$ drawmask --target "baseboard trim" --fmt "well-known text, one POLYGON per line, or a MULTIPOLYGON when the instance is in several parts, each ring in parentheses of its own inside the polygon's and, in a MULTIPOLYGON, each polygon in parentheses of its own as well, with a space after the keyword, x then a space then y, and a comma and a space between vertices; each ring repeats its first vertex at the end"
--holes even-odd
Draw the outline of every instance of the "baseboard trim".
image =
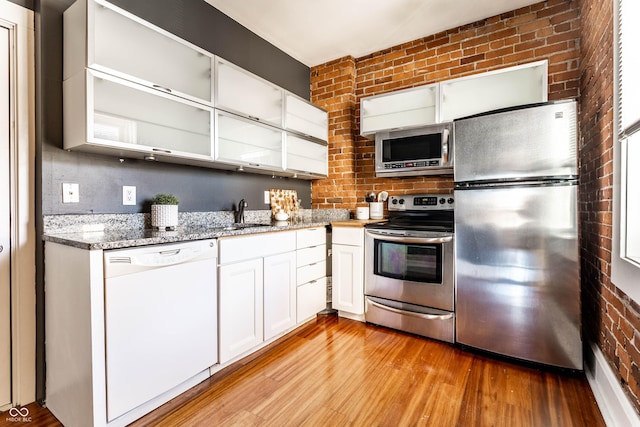
POLYGON ((595 344, 591 344, 587 349, 585 356, 585 371, 587 379, 592 390, 599 408, 607 426, 609 427, 626 426, 640 426, 640 418, 629 401, 612 370, 606 361, 603 354, 595 344))

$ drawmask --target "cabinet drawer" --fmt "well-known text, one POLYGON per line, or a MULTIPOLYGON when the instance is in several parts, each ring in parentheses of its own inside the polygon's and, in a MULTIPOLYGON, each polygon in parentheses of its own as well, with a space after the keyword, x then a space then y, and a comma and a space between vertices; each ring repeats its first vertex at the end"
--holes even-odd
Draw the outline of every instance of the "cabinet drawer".
POLYGON ((309 319, 326 308, 326 278, 323 278, 307 283, 297 287, 297 317, 296 321, 299 323, 308 319, 309 319))
POLYGON ((304 266, 297 269, 297 285, 300 285, 310 281, 325 277, 326 273, 326 261, 322 261, 317 263, 304 266))
POLYGON ((299 268, 307 265, 316 263, 326 261, 326 245, 322 244, 322 245, 315 246, 307 248, 298 249, 297 254, 297 267, 299 268))
POLYGON ((297 249, 327 244, 326 243, 326 229, 323 227, 316 228, 312 228, 297 230, 297 249))
POLYGON ((285 232, 268 233, 246 236, 227 237, 219 239, 219 264, 225 264, 245 260, 264 257, 286 252, 295 251, 295 231, 283 231, 285 232))
POLYGON ((355 227, 334 227, 332 235, 332 244, 340 244, 356 246, 364 246, 364 229, 355 227))

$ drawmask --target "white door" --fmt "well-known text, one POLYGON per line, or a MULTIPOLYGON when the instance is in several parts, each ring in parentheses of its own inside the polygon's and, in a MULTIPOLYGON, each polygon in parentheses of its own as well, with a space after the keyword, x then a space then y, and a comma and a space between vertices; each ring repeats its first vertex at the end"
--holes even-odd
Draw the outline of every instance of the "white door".
POLYGON ((9 46, 10 40, 8 28, 0 26, 0 100, 4 100, 0 104, 0 159, 4 159, 0 163, 0 408, 11 403, 11 373, 10 286, 11 281, 10 272, 10 223, 9 219, 10 203, 10 190, 9 186, 10 180, 9 161, 10 120, 9 101, 9 80, 10 62, 9 46))
POLYGON ((363 251, 362 247, 358 246, 338 245, 334 244, 332 250, 332 307, 335 309, 355 314, 364 314, 364 296, 363 273, 364 266, 363 251))
POLYGON ((263 263, 262 258, 225 265, 219 267, 219 355, 220 363, 224 363, 247 351, 263 342, 263 263))
POLYGON ((265 340, 271 338, 288 329, 294 326, 296 322, 296 252, 290 252, 264 258, 264 336, 265 340))

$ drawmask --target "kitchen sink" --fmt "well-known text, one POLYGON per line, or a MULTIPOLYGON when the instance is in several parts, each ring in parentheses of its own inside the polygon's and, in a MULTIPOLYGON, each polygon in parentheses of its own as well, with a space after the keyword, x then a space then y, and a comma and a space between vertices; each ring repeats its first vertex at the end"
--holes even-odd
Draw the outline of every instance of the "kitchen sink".
POLYGON ((213 228, 212 229, 223 231, 232 231, 244 229, 248 228, 265 227, 269 227, 270 225, 269 224, 251 223, 234 223, 228 225, 211 227, 213 228))

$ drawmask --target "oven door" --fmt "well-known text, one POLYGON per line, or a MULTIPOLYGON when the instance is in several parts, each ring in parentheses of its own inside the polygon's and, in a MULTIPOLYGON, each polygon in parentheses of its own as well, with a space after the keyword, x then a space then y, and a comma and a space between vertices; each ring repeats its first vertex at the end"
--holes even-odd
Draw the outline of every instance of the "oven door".
POLYGON ((425 236, 415 237, 406 236, 406 231, 367 229, 365 235, 365 295, 454 312, 454 272, 453 268, 454 238, 453 233, 420 233, 425 236))

